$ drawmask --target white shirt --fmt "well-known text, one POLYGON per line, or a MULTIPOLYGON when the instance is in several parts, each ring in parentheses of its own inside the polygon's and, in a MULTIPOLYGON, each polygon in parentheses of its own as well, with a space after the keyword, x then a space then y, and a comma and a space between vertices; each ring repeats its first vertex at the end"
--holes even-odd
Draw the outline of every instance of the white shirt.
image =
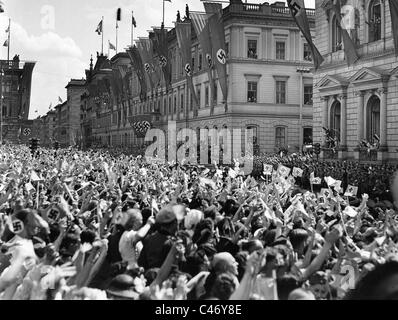
POLYGON ((132 231, 125 231, 120 239, 119 244, 119 251, 124 262, 128 262, 128 269, 134 268, 138 267, 137 261, 143 246, 141 242, 134 244, 136 240, 137 231, 130 230, 132 231))

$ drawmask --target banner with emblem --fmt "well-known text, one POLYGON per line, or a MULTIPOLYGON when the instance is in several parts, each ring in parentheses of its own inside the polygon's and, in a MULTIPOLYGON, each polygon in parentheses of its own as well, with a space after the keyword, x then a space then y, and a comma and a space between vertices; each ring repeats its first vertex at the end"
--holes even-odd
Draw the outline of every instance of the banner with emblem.
MULTIPOLYGON (((214 68, 212 53, 212 48, 210 34, 208 19, 209 15, 204 13, 191 12, 191 17, 195 32, 198 38, 203 54, 204 59, 205 57, 205 67, 208 71, 209 84, 212 91, 214 89, 214 81, 212 71, 214 68)), ((211 115, 214 111, 214 105, 215 104, 211 103, 211 115)))
POLYGON ((317 70, 324 60, 322 56, 318 50, 313 42, 309 24, 304 3, 304 0, 287 0, 288 7, 289 7, 294 20, 305 38, 308 44, 311 51, 312 56, 314 63, 315 70, 317 70))
POLYGON ((171 88, 171 84, 172 76, 169 52, 168 47, 167 30, 163 28, 159 29, 154 29, 154 32, 149 34, 150 39, 152 43, 154 50, 157 56, 157 62, 161 69, 162 69, 166 87, 167 91, 171 88))
POLYGON ((140 54, 136 46, 127 49, 127 52, 130 58, 133 67, 137 75, 140 85, 140 98, 141 102, 145 101, 146 100, 147 92, 147 85, 145 76, 144 67, 140 54))
POLYGON ((191 22, 176 22, 175 27, 177 37, 178 45, 180 49, 184 71, 186 75, 188 85, 189 85, 194 105, 194 115, 197 116, 198 112, 199 103, 196 95, 196 91, 194 87, 192 78, 193 72, 191 62, 191 49, 192 45, 191 34, 191 22))
POLYGON ((225 101, 226 103, 228 95, 227 72, 226 67, 227 59, 225 37, 225 32, 224 23, 222 17, 222 5, 214 3, 204 3, 206 13, 210 15, 208 19, 210 37, 213 50, 212 53, 214 63, 217 71, 219 83, 223 96, 224 103, 225 101))
POLYGON ((159 71, 160 71, 159 67, 154 61, 153 50, 153 46, 151 40, 147 38, 140 38, 136 43, 137 47, 140 53, 144 67, 145 72, 148 76, 151 83, 151 87, 154 89, 160 85, 160 75, 159 71))
POLYGON ((152 126, 152 119, 150 115, 136 115, 138 116, 133 116, 129 118, 130 124, 133 128, 135 133, 138 138, 145 138, 147 132, 152 126))
POLYGON ((358 191, 358 187, 350 185, 349 186, 348 184, 347 189, 344 195, 344 196, 348 196, 355 197, 357 195, 358 191))

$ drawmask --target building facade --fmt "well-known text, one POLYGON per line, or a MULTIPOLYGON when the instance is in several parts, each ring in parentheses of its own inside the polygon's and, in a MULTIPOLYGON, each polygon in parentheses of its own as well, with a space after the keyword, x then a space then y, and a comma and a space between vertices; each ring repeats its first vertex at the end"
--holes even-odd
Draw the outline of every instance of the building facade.
MULTIPOLYGON (((132 72, 128 56, 120 54, 110 60, 114 63, 127 64, 126 74, 130 77, 128 95, 115 101, 111 109, 105 109, 95 116, 101 106, 94 107, 88 95, 84 100, 83 131, 86 140, 89 135, 91 142, 96 141, 105 146, 133 146, 137 148, 144 144, 144 139, 136 137, 128 120, 143 115, 151 115, 153 127, 167 130, 170 121, 176 121, 177 129, 184 128, 199 129, 248 128, 254 130, 256 144, 259 152, 268 153, 284 148, 297 152, 303 145, 312 143, 312 119, 313 112, 312 97, 313 83, 312 74, 308 72, 312 66, 309 48, 292 18, 289 10, 283 2, 256 4, 249 4, 233 1, 223 11, 228 59, 227 63, 228 85, 228 97, 225 105, 215 70, 213 74, 215 81, 214 87, 210 87, 208 74, 204 67, 205 59, 195 33, 193 31, 192 58, 193 80, 199 103, 198 115, 194 117, 194 109, 177 42, 175 28, 168 31, 168 45, 171 58, 172 72, 172 90, 166 90, 164 82, 155 90, 147 93, 147 101, 141 102, 140 95, 140 87, 136 73, 132 72), (100 122, 90 128, 89 123, 100 122)), ((99 56, 93 75, 109 68, 103 57, 99 56)), ((315 33, 315 9, 306 9, 313 35, 315 33)))
POLYGON ((30 107, 31 85, 32 75, 35 64, 35 62, 20 61, 19 56, 17 55, 11 60, 0 60, 0 70, 4 70, 0 76, 2 85, 1 84, 2 108, 2 135, 3 141, 8 141, 14 143, 25 143, 30 138, 33 127, 33 122, 28 120, 30 107))
POLYGON ((352 22, 348 27, 348 31, 357 48, 359 60, 351 66, 347 65, 342 44, 341 32, 337 25, 335 13, 327 7, 327 1, 321 0, 316 0, 316 45, 326 61, 314 76, 314 141, 324 144, 323 127, 334 132, 339 141, 336 154, 324 149, 323 158, 330 158, 385 161, 398 159, 398 59, 395 55, 393 42, 389 2, 384 0, 350 0, 342 1, 342 11, 349 15, 352 22), (360 145, 360 141, 367 141, 373 148, 365 148, 360 145))

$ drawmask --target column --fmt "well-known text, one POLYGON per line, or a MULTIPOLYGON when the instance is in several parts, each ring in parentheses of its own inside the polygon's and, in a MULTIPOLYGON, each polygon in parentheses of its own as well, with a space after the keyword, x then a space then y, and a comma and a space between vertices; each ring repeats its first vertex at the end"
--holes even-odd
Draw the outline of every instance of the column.
POLYGON ((380 92, 381 97, 380 114, 380 147, 382 150, 382 148, 386 149, 387 147, 387 88, 381 88, 379 92, 380 92))
POLYGON ((354 94, 358 97, 359 97, 357 113, 357 140, 360 141, 363 139, 364 139, 364 98, 365 92, 363 91, 359 91, 354 94))
POLYGON ((340 144, 342 149, 346 149, 347 147, 347 96, 348 95, 344 94, 340 96, 341 102, 341 127, 340 140, 340 144))

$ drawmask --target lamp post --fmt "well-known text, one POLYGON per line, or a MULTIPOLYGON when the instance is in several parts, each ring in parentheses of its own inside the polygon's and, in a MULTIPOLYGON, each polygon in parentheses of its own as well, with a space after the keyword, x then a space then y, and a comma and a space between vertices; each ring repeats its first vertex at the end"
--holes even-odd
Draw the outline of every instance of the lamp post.
POLYGON ((302 153, 303 151, 303 145, 304 141, 303 132, 303 118, 304 98, 303 79, 303 74, 306 73, 310 73, 310 68, 304 67, 297 67, 297 73, 301 74, 300 75, 300 102, 299 121, 299 151, 300 149, 302 153))

